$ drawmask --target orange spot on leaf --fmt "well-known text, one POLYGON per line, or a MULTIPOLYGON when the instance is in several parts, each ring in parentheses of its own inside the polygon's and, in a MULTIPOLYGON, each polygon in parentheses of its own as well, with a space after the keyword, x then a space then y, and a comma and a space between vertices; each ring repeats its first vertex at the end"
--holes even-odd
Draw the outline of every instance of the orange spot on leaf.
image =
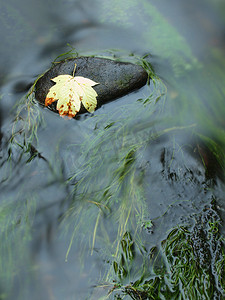
POLYGON ((45 102, 45 106, 47 106, 53 103, 56 99, 52 98, 47 98, 46 96, 45 102))

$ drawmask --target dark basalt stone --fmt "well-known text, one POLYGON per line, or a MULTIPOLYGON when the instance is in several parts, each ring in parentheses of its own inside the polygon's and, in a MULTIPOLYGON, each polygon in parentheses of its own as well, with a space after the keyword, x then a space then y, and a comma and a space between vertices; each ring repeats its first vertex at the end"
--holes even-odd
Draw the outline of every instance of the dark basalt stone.
MULTIPOLYGON (((65 60, 56 64, 41 77, 37 82, 35 88, 35 98, 42 104, 44 104, 46 96, 50 88, 55 84, 51 79, 59 75, 65 74, 72 75, 76 64, 75 76, 82 76, 100 83, 94 87, 98 95, 97 100, 98 103, 97 108, 109 101, 113 100, 139 88, 146 84, 148 76, 146 72, 141 66, 130 63, 120 62, 114 61, 109 59, 92 57, 80 57, 65 60)), ((51 109, 57 112, 56 107, 56 103, 52 103, 50 106, 51 109)), ((80 112, 81 113, 86 111, 82 105, 80 112)))

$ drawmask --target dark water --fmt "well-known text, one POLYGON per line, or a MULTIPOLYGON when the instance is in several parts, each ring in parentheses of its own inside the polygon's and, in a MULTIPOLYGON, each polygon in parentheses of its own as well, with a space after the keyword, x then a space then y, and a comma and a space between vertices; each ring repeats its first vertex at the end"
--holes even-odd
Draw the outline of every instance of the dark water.
POLYGON ((223 12, 225 8, 223 1, 169 1, 125 1, 69 1, 45 1, 9 0, 0 4, 0 35, 1 39, 0 58, 0 237, 0 299, 74 299, 99 299, 106 296, 116 277, 112 269, 112 262, 120 253, 119 242, 121 238, 128 239, 126 232, 130 232, 137 244, 134 265, 122 282, 126 284, 141 275, 136 270, 143 264, 143 251, 161 243, 173 226, 185 223, 192 224, 194 215, 198 213, 215 198, 222 219, 224 215, 223 151, 224 147, 224 80, 225 20, 223 12), (77 120, 65 120, 52 112, 35 104, 33 108, 25 107, 19 117, 15 105, 22 109, 21 98, 26 95, 36 78, 51 66, 51 62, 59 55, 69 51, 72 47, 80 53, 124 57, 132 53, 140 57, 151 52, 151 61, 161 81, 150 85, 102 107, 91 116, 84 116, 77 120), (136 100, 148 98, 151 93, 156 98, 160 90, 168 96, 161 96, 156 108, 136 100), (222 149, 216 158, 207 152, 206 146, 216 147, 214 142, 222 149), (30 136, 29 125, 34 125, 35 137, 30 136))

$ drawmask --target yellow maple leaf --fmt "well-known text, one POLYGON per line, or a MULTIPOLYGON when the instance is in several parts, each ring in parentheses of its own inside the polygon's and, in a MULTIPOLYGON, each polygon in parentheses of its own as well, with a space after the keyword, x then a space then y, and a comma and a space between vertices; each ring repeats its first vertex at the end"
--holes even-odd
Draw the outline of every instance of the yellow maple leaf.
POLYGON ((58 100, 56 108, 61 116, 67 116, 71 118, 75 116, 80 110, 81 106, 81 101, 85 108, 89 112, 93 112, 97 105, 97 98, 96 100, 97 95, 96 91, 91 87, 98 84, 92 80, 79 76, 64 75, 60 75, 52 79, 56 84, 50 88, 45 100, 45 106, 49 105, 55 101, 58 100))

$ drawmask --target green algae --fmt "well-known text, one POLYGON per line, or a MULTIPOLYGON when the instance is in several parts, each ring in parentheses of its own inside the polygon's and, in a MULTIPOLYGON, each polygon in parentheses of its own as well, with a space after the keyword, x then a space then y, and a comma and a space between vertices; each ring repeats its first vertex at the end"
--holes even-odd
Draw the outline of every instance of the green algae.
MULTIPOLYGON (((224 244, 225 240, 220 233, 220 219, 215 209, 214 200, 212 204, 196 217, 195 226, 178 226, 170 231, 167 237, 161 244, 161 250, 154 247, 150 250, 149 259, 153 268, 149 268, 148 280, 141 277, 131 284, 122 286, 121 282, 115 281, 114 287, 111 289, 110 294, 115 299, 127 299, 126 295, 131 299, 202 299, 223 298, 225 291, 225 283, 223 279, 225 268, 224 244)), ((118 271, 119 265, 115 271, 118 271)))

